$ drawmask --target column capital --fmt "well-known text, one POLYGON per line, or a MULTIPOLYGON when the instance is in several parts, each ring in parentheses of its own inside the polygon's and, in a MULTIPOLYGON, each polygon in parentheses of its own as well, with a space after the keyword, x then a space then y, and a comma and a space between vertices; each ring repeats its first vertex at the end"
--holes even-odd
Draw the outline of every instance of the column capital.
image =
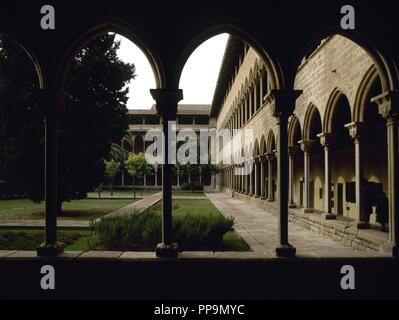
POLYGON ((357 140, 365 136, 366 136, 368 127, 366 123, 364 122, 354 122, 350 123, 345 125, 345 126, 349 131, 350 136, 354 139, 357 140))
POLYGON ((298 97, 302 94, 302 90, 272 90, 265 99, 266 102, 271 104, 273 115, 274 117, 279 118, 283 117, 288 120, 289 114, 290 116, 295 107, 295 103, 298 97))
POLYGON ((164 117, 169 120, 175 118, 177 113, 177 108, 178 102, 183 99, 183 91, 180 89, 175 90, 159 89, 151 89, 150 92, 153 98, 156 102, 156 106, 157 112, 160 116, 164 117))
POLYGON ((46 116, 50 114, 59 114, 64 113, 69 102, 73 99, 70 94, 62 90, 56 91, 52 91, 43 89, 39 90, 35 93, 37 99, 38 105, 39 110, 46 116))
POLYGON ((386 119, 394 117, 398 117, 399 113, 399 91, 395 90, 397 91, 390 91, 383 93, 380 95, 371 99, 371 102, 373 102, 377 104, 379 109, 379 112, 384 119, 386 119))
POLYGON ((336 140, 336 136, 334 134, 330 133, 320 133, 322 134, 318 134, 317 136, 320 140, 321 145, 324 147, 329 147, 334 144, 336 140))
POLYGON ((269 161, 271 161, 275 159, 276 157, 275 153, 273 152, 269 153, 266 154, 266 159, 269 161))
POLYGON ((307 153, 311 152, 312 148, 313 148, 316 141, 314 140, 302 140, 298 142, 300 145, 303 152, 307 153))
POLYGON ((301 148, 297 145, 292 145, 294 146, 289 146, 288 149, 288 155, 292 157, 299 153, 300 149, 301 148))

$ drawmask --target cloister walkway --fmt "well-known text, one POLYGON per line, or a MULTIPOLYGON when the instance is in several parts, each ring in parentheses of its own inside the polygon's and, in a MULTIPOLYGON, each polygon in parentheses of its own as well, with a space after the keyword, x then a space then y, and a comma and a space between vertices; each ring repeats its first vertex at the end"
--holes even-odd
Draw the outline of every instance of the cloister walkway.
MULTIPOLYGON (((250 246, 254 252, 273 253, 276 246, 277 240, 277 227, 278 223, 277 216, 263 209, 232 197, 231 194, 223 193, 206 193, 207 196, 218 209, 226 216, 233 216, 235 219, 235 230, 250 246)), ((341 243, 325 237, 296 224, 289 223, 289 242, 297 248, 297 256, 301 256, 322 258, 339 257, 387 257, 384 253, 373 251, 357 251, 346 247, 341 243)))

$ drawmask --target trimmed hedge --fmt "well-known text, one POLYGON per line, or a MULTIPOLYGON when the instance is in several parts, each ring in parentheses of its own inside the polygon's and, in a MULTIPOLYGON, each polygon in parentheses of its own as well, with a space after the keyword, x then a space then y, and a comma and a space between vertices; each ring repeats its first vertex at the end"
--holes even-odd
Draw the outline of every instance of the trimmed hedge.
MULTIPOLYGON (((119 217, 108 217, 92 223, 93 231, 93 235, 89 242, 91 249, 98 249, 112 251, 152 251, 161 240, 161 233, 162 219, 160 215, 151 211, 119 217)), ((233 230, 234 219, 225 217, 221 214, 213 214, 195 215, 189 213, 175 216, 173 222, 173 229, 174 241, 178 243, 180 250, 217 250, 223 247, 223 235, 233 230)))

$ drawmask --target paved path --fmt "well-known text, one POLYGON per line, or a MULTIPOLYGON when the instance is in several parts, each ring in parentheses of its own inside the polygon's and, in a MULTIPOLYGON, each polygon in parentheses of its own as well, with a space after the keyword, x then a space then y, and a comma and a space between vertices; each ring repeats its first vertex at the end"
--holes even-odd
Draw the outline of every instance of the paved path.
MULTIPOLYGON (((233 216, 235 219, 235 229, 240 235, 251 247, 254 252, 265 252, 269 253, 273 252, 276 246, 277 238, 277 217, 271 213, 254 205, 232 198, 228 193, 208 193, 207 196, 218 209, 220 211, 227 216, 233 216)), ((382 253, 371 251, 355 251, 346 247, 340 243, 313 232, 301 226, 289 223, 289 242, 296 247, 298 256, 302 256, 321 257, 325 258, 332 257, 385 257, 386 255, 382 253)))
POLYGON ((133 203, 127 206, 117 210, 105 216, 105 217, 109 217, 122 216, 136 213, 140 213, 144 211, 150 207, 154 205, 162 199, 162 192, 160 192, 133 203))
MULTIPOLYGON (((39 220, 0 220, 0 229, 40 229, 45 227, 45 222, 43 218, 39 220)), ((74 230, 78 229, 82 230, 90 228, 90 221, 84 221, 74 220, 76 221, 68 220, 58 220, 57 223, 59 229, 63 229, 65 230, 70 229, 74 229, 74 230)))

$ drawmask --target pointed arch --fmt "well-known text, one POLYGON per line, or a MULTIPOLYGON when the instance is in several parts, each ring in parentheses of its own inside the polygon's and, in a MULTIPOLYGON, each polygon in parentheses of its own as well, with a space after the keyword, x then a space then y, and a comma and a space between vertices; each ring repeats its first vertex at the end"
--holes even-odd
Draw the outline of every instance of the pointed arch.
POLYGON ((327 104, 323 122, 323 132, 327 133, 331 133, 333 130, 334 115, 335 115, 337 107, 338 106, 341 99, 345 99, 348 100, 347 97, 340 88, 336 87, 332 92, 329 97, 327 104))
POLYGON ((296 116, 297 115, 293 115, 290 119, 288 131, 288 143, 289 147, 294 146, 298 144, 298 141, 302 140, 302 133, 301 126, 299 120, 296 116))
POLYGON ((253 157, 257 157, 260 156, 260 147, 258 139, 255 140, 255 141, 253 153, 253 157))
POLYGON ((267 143, 267 153, 273 153, 276 148, 276 142, 275 135, 272 129, 271 128, 268 134, 267 143))
POLYGON ((93 39, 111 32, 118 34, 128 39, 140 48, 146 57, 150 64, 154 75, 156 86, 158 88, 166 87, 166 79, 163 67, 158 56, 154 53, 157 52, 147 43, 142 40, 146 38, 141 35, 140 31, 136 29, 131 25, 119 19, 109 18, 96 20, 78 33, 78 36, 70 41, 70 43, 64 54, 58 67, 56 78, 58 87, 62 88, 65 82, 69 68, 73 59, 78 53, 82 49, 90 43, 93 39))
POLYGON ((367 98, 372 87, 376 81, 379 81, 381 87, 381 80, 377 69, 374 63, 367 71, 364 76, 359 86, 355 96, 355 100, 353 114, 353 121, 360 122, 366 121, 365 120, 366 106, 369 102, 367 98))
POLYGON ((260 142, 260 151, 261 155, 265 155, 267 152, 267 142, 265 137, 264 134, 262 134, 260 142))
POLYGON ((315 140, 316 135, 323 132, 323 129, 321 121, 320 113, 318 109, 314 104, 310 104, 306 112, 302 136, 304 140, 315 140), (313 132, 315 131, 319 131, 320 129, 320 132, 313 132))

